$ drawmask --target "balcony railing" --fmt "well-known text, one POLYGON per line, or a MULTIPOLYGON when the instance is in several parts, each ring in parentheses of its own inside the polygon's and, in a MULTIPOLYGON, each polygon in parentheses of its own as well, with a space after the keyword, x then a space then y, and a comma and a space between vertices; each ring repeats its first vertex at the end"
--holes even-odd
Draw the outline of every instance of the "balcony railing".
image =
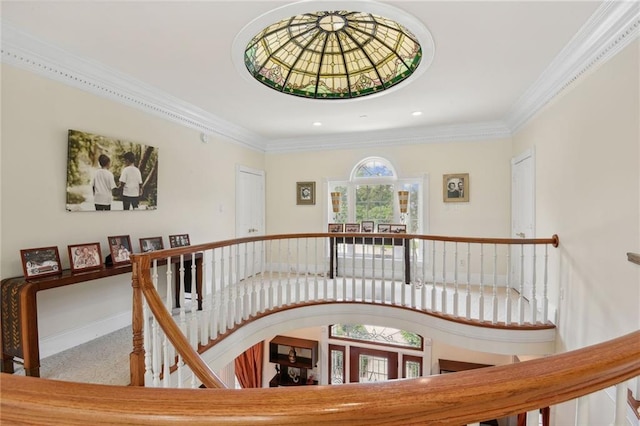
POLYGON ((132 357, 132 384, 139 385, 173 387, 222 386, 197 356, 247 321, 292 307, 332 303, 351 303, 397 307, 473 325, 493 328, 533 330, 554 328, 548 309, 550 247, 558 246, 558 238, 523 240, 476 238, 459 238, 421 235, 344 233, 335 233, 280 235, 239 239, 132 255, 134 296, 134 349, 132 357), (178 270, 157 266, 163 260, 180 258, 178 270))
POLYGON ((613 340, 574 351, 520 363, 423 378, 364 384, 239 390, 229 389, 165 389, 83 384, 2 374, 0 407, 3 424, 49 425, 54 424, 146 424, 161 425, 192 424, 241 425, 274 424, 347 424, 357 425, 390 424, 463 425, 490 419, 499 418, 560 403, 615 385, 619 409, 610 424, 625 426, 626 381, 640 374, 640 331, 613 340))
POLYGON ((131 423, 176 424, 181 422, 216 424, 348 423, 353 424, 466 424, 527 412, 566 401, 615 385, 617 410, 613 425, 623 424, 627 398, 627 380, 640 375, 640 331, 580 350, 515 364, 453 374, 371 384, 301 387, 294 389, 277 389, 228 390, 199 354, 251 322, 277 312, 299 307, 345 303, 395 307, 483 328, 532 330, 552 328, 548 290, 558 284, 549 277, 550 264, 555 261, 549 247, 557 247, 557 237, 535 240, 483 239, 409 235, 371 234, 298 234, 239 239, 133 255, 133 351, 130 358, 132 387, 122 387, 76 384, 11 376, 2 377, 2 422, 41 424, 90 422, 94 424, 131 423), (179 269, 157 266, 164 260, 178 257, 179 269), (202 383, 210 389, 156 389, 152 387, 198 386, 202 383))

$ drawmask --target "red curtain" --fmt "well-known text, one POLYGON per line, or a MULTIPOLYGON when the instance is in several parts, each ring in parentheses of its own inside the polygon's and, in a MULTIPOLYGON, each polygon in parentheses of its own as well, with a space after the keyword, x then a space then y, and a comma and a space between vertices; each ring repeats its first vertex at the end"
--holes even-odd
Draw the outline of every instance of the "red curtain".
POLYGON ((263 342, 259 342, 244 352, 235 359, 235 374, 242 388, 262 388, 263 354, 263 342))

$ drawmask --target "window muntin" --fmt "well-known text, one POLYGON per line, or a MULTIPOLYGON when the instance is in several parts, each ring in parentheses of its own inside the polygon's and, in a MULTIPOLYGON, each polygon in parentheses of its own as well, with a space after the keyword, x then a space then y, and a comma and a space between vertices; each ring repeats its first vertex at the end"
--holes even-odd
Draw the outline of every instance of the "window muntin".
POLYGON ((365 341, 369 343, 390 345, 420 349, 423 347, 423 338, 417 334, 407 331, 393 328, 359 324, 335 324, 330 327, 330 337, 337 339, 344 339, 365 341))
POLYGON ((374 221, 374 232, 379 223, 401 223, 397 191, 402 190, 410 191, 408 211, 406 215, 407 233, 424 233, 422 217, 425 210, 423 199, 425 188, 424 178, 399 179, 394 167, 384 158, 376 157, 371 157, 362 160, 354 167, 348 181, 328 181, 328 192, 341 192, 340 212, 336 213, 332 211, 329 193, 328 211, 329 222, 348 223, 360 223, 364 221, 374 221))

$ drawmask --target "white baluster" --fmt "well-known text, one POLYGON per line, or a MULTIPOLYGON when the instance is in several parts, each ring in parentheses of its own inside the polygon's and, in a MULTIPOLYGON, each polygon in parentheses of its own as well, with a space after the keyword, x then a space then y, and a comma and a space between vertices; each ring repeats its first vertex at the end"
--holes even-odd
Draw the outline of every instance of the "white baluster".
POLYGON ((453 315, 457 318, 459 315, 459 292, 458 285, 459 287, 458 278, 458 242, 454 242, 454 284, 453 307, 453 315))
POLYGON ((342 300, 347 302, 348 298, 347 283, 346 277, 347 273, 346 252, 347 252, 346 237, 343 237, 343 243, 342 247, 343 247, 341 259, 343 271, 342 278, 342 300))
POLYGON ((616 384, 615 416, 613 422, 613 426, 624 426, 628 424, 626 419, 626 415, 628 404, 628 386, 626 381, 616 384))
POLYGON ((493 285, 492 308, 492 322, 493 324, 497 323, 498 319, 498 308, 497 289, 498 285, 497 280, 497 244, 494 244, 493 257, 493 285))
POLYGON ((512 246, 507 244, 507 250, 506 257, 507 267, 505 287, 505 324, 510 324, 512 321, 512 316, 511 285, 511 254, 512 246))
POLYGON ((471 319, 471 285, 470 281, 471 261, 471 248, 470 243, 467 243, 467 256, 466 267, 467 271, 465 303, 466 303, 466 319, 471 319))
MULTIPOLYGON (((174 286, 173 279, 173 270, 170 256, 166 259, 167 269, 166 267, 167 285, 166 284, 167 292, 167 298, 166 302, 167 310, 172 313, 173 318, 173 306, 174 302, 173 287, 174 286)), ((169 347, 169 354, 172 358, 175 355, 173 351, 173 347, 169 347)))
POLYGON ((209 251, 202 251, 202 269, 201 273, 202 275, 201 279, 202 285, 200 298, 202 301, 202 310, 199 314, 199 324, 198 328, 199 334, 199 343, 204 344, 208 341, 209 333, 209 319, 211 303, 210 296, 211 293, 209 285, 210 275, 210 262, 208 261, 209 251))
POLYGON ((542 312, 542 321, 546 323, 549 322, 548 303, 548 244, 545 244, 544 264, 543 287, 543 300, 542 298, 543 303, 542 312))
POLYGON ((355 250, 356 252, 355 243, 355 238, 351 237, 352 244, 351 245, 351 260, 352 264, 351 281, 351 300, 355 301, 357 300, 356 289, 357 285, 356 284, 355 272, 356 268, 356 261, 355 250))
POLYGON ((381 252, 381 283, 382 303, 385 304, 387 303, 387 295, 385 269, 385 253, 386 249, 384 245, 384 240, 383 243, 380 248, 381 252))
POLYGON ((431 298, 431 310, 435 312, 436 310, 436 301, 437 297, 436 284, 436 241, 432 239, 431 245, 432 243, 432 260, 431 264, 432 266, 432 277, 431 298))
POLYGON ((531 410, 533 411, 528 411, 526 414, 526 424, 528 425, 532 425, 536 426, 539 425, 540 419, 540 415, 539 410, 531 410))
POLYGON ((447 314, 447 296, 446 267, 446 241, 443 241, 442 266, 443 266, 442 275, 443 280, 442 285, 442 296, 441 311, 443 314, 447 314))
MULTIPOLYGON (((396 260, 395 253, 396 255, 395 242, 395 238, 392 237, 391 242, 391 278, 390 282, 391 290, 392 301, 392 305, 397 305, 399 304, 396 297, 397 287, 397 283, 395 271, 396 269, 396 260)), ((404 303, 401 299, 400 304, 404 303)))
POLYGON ((480 283, 479 306, 479 320, 484 322, 484 309, 485 305, 484 296, 484 245, 482 242, 480 245, 480 283))
POLYGON ((422 310, 427 310, 427 279, 427 243, 423 240, 419 240, 422 250, 422 259, 423 257, 422 266, 422 286, 421 290, 422 300, 421 306, 422 310))
POLYGON ((522 325, 524 322, 524 246, 522 243, 520 246, 520 273, 519 294, 518 303, 519 311, 519 315, 518 324, 522 325))
POLYGON ((411 276, 410 285, 409 289, 411 293, 410 306, 415 309, 416 307, 416 294, 417 290, 416 286, 419 281, 418 273, 417 256, 416 250, 414 246, 415 240, 409 240, 409 246, 411 259, 410 270, 411 276))
POLYGON ((366 300, 366 281, 365 277, 366 275, 365 271, 366 257, 366 247, 364 243, 364 237, 362 240, 362 245, 361 250, 362 254, 361 259, 362 259, 361 286, 361 300, 364 301, 366 300))
MULTIPOLYGON (((154 352, 152 334, 150 321, 150 311, 145 297, 142 297, 142 304, 143 332, 143 345, 145 352, 144 358, 145 366, 145 371, 144 380, 145 386, 149 386, 152 384, 153 376, 153 369, 152 365, 154 352)), ((151 273, 153 286, 156 291, 158 287, 157 260, 154 259, 152 263, 151 273)), ((154 321, 152 316, 151 321, 154 321)))
POLYGON ((246 244, 240 244, 236 246, 236 271, 235 280, 231 282, 233 286, 235 299, 234 301, 236 309, 234 320, 234 325, 242 323, 243 309, 243 303, 245 291, 245 286, 242 281, 244 278, 246 282, 246 277, 241 276, 241 255, 240 251, 243 246, 246 254, 246 244))
POLYGON ((301 301, 306 302, 310 301, 309 274, 311 265, 309 255, 309 239, 306 237, 304 241, 305 245, 305 258, 303 271, 304 275, 304 286, 301 293, 301 301))
POLYGON ((300 267, 300 238, 296 238, 296 251, 295 255, 296 259, 296 275, 295 284, 294 303, 300 303, 300 275, 302 271, 300 267))
POLYGON ((372 269, 371 276, 371 287, 372 301, 375 302, 378 300, 383 304, 383 299, 378 299, 377 283, 376 268, 376 259, 375 255, 376 245, 371 243, 371 265, 372 269))
POLYGON ((536 265, 536 245, 531 244, 532 254, 532 292, 530 304, 531 312, 531 324, 536 324, 537 320, 537 307, 536 286, 537 282, 536 265))

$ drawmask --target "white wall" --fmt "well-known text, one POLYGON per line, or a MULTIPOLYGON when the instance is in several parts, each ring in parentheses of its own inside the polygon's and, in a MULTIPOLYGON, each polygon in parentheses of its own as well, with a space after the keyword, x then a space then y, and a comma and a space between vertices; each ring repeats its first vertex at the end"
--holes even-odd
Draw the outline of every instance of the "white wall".
MULTIPOLYGON (((535 117, 514 139, 514 156, 530 147, 536 147, 536 228, 539 235, 558 234, 560 238, 561 263, 555 273, 560 279, 561 290, 558 351, 575 349, 617 337, 640 328, 640 267, 627 261, 626 252, 640 252, 640 161, 639 54, 640 44, 637 40, 604 65, 583 76, 535 117)), ((592 396, 590 420, 581 419, 580 424, 609 424, 613 419, 602 414, 612 401, 603 392, 592 396)), ((572 404, 565 404, 557 413, 556 424, 568 424, 575 408, 572 404)))
MULTIPOLYGON (((106 238, 110 235, 130 235, 136 252, 139 238, 162 235, 167 247, 169 234, 189 233, 193 244, 231 238, 235 231, 235 165, 240 164, 257 169, 264 169, 264 154, 214 136, 205 145, 199 140, 199 132, 123 105, 3 64, 2 69, 1 245, 2 249, 0 276, 4 278, 22 275, 19 249, 58 245, 63 267, 68 268, 67 245, 88 242, 101 242, 103 254, 107 253, 106 238), (67 129, 75 129, 159 147, 158 211, 110 212, 69 212, 65 211, 67 146, 67 129)), ((123 275, 89 283, 44 291, 38 294, 39 331, 42 340, 41 353, 45 356, 60 349, 55 337, 63 338, 71 344, 78 344, 76 337, 81 338, 80 326, 102 322, 108 328, 119 328, 130 322, 131 292, 129 276, 123 275)))
POLYGON ((389 159, 401 178, 429 175, 429 223, 427 227, 429 233, 462 236, 508 237, 510 232, 510 172, 511 142, 508 138, 500 140, 391 146, 376 148, 270 154, 266 156, 268 176, 267 183, 267 227, 270 233, 307 232, 324 232, 328 198, 326 180, 348 179, 353 168, 358 162, 367 157, 378 156, 389 159), (442 196, 442 175, 451 173, 470 173, 470 203, 444 203, 442 196), (295 181, 316 181, 317 197, 316 206, 296 206, 295 181))

